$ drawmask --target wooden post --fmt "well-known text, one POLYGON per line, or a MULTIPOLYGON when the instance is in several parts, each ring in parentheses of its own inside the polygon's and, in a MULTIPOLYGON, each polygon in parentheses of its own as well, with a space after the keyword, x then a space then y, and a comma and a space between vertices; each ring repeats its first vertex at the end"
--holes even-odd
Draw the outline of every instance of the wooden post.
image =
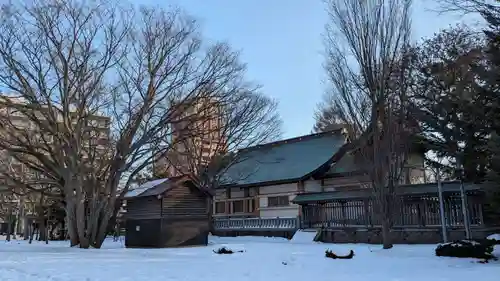
POLYGON ((371 213, 370 215, 369 204, 369 200, 368 198, 364 198, 363 202, 364 204, 365 220, 365 224, 368 226, 372 226, 371 213))
POLYGON ((297 189, 299 194, 302 193, 306 192, 305 191, 304 181, 299 181, 297 184, 297 189))
POLYGON ((342 222, 344 226, 347 226, 347 220, 346 216, 347 218, 346 205, 346 201, 339 201, 339 202, 341 205, 342 218, 342 222))
POLYGON ((158 241, 160 245, 158 246, 162 247, 164 243, 163 240, 164 242, 163 236, 164 238, 163 231, 163 197, 162 195, 158 195, 158 199, 160 200, 160 235, 160 241, 158 241))
POLYGON ((440 211, 440 219, 441 227, 443 242, 446 243, 448 242, 447 233, 447 225, 445 211, 443 193, 441 179, 439 167, 437 167, 437 171, 436 175, 437 179, 438 189, 439 207, 440 211))
POLYGON ((255 187, 254 205, 254 215, 258 217, 260 217, 260 187, 255 187))
POLYGON ((230 212, 231 206, 230 200, 231 198, 231 190, 230 188, 226 188, 226 192, 225 209, 225 214, 228 215, 232 212, 230 212))
POLYGON ((465 190, 463 178, 463 177, 461 173, 460 186, 461 203, 462 211, 464 228, 465 228, 466 239, 471 239, 471 233, 469 215, 468 205, 467 198, 468 200, 465 190))

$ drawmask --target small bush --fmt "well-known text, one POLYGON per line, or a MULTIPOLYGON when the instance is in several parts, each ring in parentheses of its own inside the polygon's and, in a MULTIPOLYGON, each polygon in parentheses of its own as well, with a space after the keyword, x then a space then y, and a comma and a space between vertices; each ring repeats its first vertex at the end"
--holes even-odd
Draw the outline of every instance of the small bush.
POLYGON ((354 251, 352 250, 349 251, 351 252, 347 255, 343 256, 336 255, 333 251, 329 250, 326 250, 325 253, 325 257, 333 259, 352 259, 354 256, 354 251))
POLYGON ((482 241, 468 240, 459 240, 461 241, 456 241, 442 244, 438 245, 435 251, 436 256, 458 257, 463 258, 475 258, 488 260, 497 258, 492 254, 494 247, 493 249, 494 242, 486 240, 482 241))
MULTIPOLYGON (((218 251, 213 250, 214 253, 219 254, 231 254, 235 253, 234 251, 225 247, 222 247, 217 250, 218 251)), ((240 253, 244 251, 242 250, 238 250, 240 251, 235 251, 240 253)))
POLYGON ((493 234, 489 236, 486 239, 496 245, 500 245, 500 234, 493 234))

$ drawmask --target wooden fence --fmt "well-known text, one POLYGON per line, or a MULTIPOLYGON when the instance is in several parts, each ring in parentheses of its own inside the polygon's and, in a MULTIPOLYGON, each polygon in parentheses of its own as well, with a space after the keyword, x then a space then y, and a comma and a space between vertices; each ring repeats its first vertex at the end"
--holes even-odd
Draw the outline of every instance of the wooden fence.
MULTIPOLYGON (((374 201, 370 198, 356 198, 352 199, 336 199, 331 202, 306 204, 302 206, 301 228, 326 228, 349 227, 376 227, 381 225, 379 217, 376 215, 374 201)), ((437 194, 428 194, 416 196, 397 196, 390 212, 394 214, 392 220, 394 227, 432 227, 441 225, 439 201, 437 194)), ((445 220, 448 227, 463 227, 464 217, 463 219, 462 202, 459 194, 447 194, 444 200, 445 220)), ((469 221, 472 226, 480 226, 484 224, 483 207, 479 196, 468 195, 468 207, 469 221)))
POLYGON ((268 230, 273 231, 277 230, 282 231, 294 230, 298 228, 299 222, 296 217, 286 218, 282 218, 278 217, 274 218, 214 218, 213 222, 213 226, 215 230, 224 231, 264 231, 268 230))
MULTIPOLYGON (((269 235, 273 234, 282 235, 278 232, 287 232, 286 237, 290 238, 297 229, 320 229, 319 241, 341 243, 381 243, 382 239, 380 228, 381 220, 377 215, 375 202, 370 189, 341 191, 310 193, 299 194, 293 202, 300 205, 301 212, 299 218, 214 218, 213 227, 223 235, 269 235)), ((431 184, 402 186, 394 198, 390 211, 393 215, 392 220, 391 240, 395 243, 411 244, 416 243, 442 243, 441 219, 439 199, 437 191, 437 185, 431 184)), ((464 220, 460 192, 460 183, 450 182, 443 185, 443 196, 445 223, 449 240, 457 240, 465 238, 464 220)), ((470 185, 465 186, 471 235, 475 239, 481 239, 493 233, 500 231, 500 226, 487 220, 484 210, 484 191, 478 187, 470 185)))

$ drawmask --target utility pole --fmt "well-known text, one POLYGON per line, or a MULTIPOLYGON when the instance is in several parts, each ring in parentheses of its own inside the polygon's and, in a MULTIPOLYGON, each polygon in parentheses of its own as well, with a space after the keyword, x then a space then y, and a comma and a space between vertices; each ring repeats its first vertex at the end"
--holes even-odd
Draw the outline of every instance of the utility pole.
POLYGON ((439 203, 440 211, 441 226, 442 232, 443 243, 447 243, 448 242, 447 233, 447 228, 446 224, 447 224, 446 220, 444 204, 442 186, 440 174, 440 169, 441 168, 437 167, 436 175, 438 188, 439 203))

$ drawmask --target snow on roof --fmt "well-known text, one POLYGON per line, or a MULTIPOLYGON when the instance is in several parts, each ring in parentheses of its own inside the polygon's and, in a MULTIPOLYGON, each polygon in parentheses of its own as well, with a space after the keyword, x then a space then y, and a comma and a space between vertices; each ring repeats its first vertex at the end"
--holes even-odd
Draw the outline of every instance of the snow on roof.
POLYGON ((169 180, 168 178, 163 178, 165 179, 159 179, 147 182, 143 184, 138 187, 128 191, 124 196, 124 198, 128 198, 135 197, 145 192, 150 189, 155 187, 169 180))

